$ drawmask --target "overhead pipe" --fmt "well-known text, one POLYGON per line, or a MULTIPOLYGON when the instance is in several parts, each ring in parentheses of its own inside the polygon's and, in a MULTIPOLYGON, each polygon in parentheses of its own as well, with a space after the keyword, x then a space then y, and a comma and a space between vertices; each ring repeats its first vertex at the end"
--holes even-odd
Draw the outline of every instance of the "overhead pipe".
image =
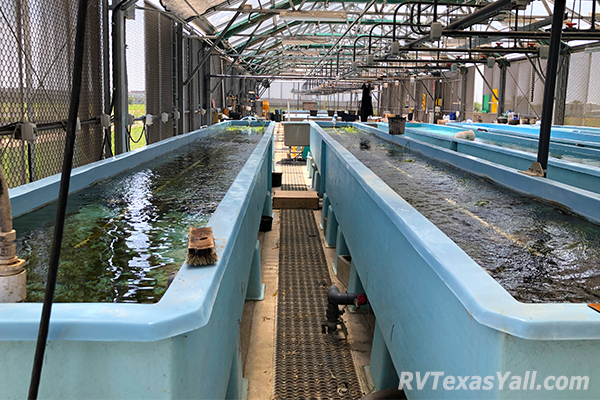
POLYGON ((307 76, 312 75, 320 65, 329 55, 333 50, 341 41, 351 30, 362 18, 363 15, 369 10, 371 6, 377 2, 377 0, 370 0, 363 10, 361 14, 350 24, 346 30, 338 39, 321 60, 314 66, 312 70, 308 72, 307 76))
POLYGON ((368 54, 371 55, 372 45, 372 36, 374 29, 378 26, 384 25, 382 23, 378 23, 374 25, 373 25, 370 30, 369 33, 368 38, 369 36, 368 47, 368 54))
POLYGON ((393 41, 396 41, 395 28, 398 25, 397 20, 398 11, 399 11, 401 7, 406 6, 413 4, 432 3, 436 3, 449 6, 450 5, 455 5, 473 7, 483 7, 482 5, 476 4, 459 4, 455 2, 451 1, 446 1, 440 2, 437 0, 430 1, 414 0, 408 0, 410 1, 405 1, 398 5, 394 10, 393 23, 394 29, 393 27, 392 33, 393 41))
MULTIPOLYGON (((422 63, 449 64, 453 64, 457 63, 460 64, 464 64, 468 63, 470 64, 487 63, 487 59, 425 59, 391 59, 384 58, 380 59, 374 59, 375 62, 400 63, 422 63)), ((401 66, 397 68, 404 68, 401 66)))
POLYGON ((421 34, 423 35, 427 34, 420 26, 420 22, 422 17, 423 11, 426 11, 428 7, 423 10, 422 9, 422 3, 415 3, 417 4, 413 4, 410 8, 410 18, 409 20, 414 23, 415 21, 415 14, 414 10, 416 5, 417 9, 417 15, 416 20, 419 24, 419 26, 411 25, 410 27, 413 32, 417 34, 421 34))
MULTIPOLYGON (((497 1, 486 6, 448 25, 446 30, 460 30, 478 23, 489 18, 504 9, 511 7, 514 0, 497 0, 497 1)), ((408 44, 409 47, 414 47, 423 43, 429 40, 429 36, 424 36, 415 40, 408 44)))
MULTIPOLYGON (((504 38, 511 39, 515 38, 520 39, 549 40, 551 36, 551 32, 531 31, 500 31, 496 32, 488 31, 473 31, 451 30, 446 29, 442 31, 443 36, 452 37, 476 37, 499 38, 504 38)), ((581 40, 600 39, 600 31, 596 30, 578 30, 576 31, 565 31, 562 36, 563 39, 567 40, 581 40)))

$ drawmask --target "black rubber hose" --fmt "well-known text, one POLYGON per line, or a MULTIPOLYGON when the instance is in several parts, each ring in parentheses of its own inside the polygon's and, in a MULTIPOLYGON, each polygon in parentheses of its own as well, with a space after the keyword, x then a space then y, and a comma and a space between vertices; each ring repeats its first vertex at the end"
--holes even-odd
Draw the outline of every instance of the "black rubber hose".
POLYGON ((88 4, 88 0, 79 0, 76 31, 71 93, 63 163, 57 209, 47 282, 37 343, 28 397, 31 400, 37 399, 49 327, 52 306, 55 289, 65 218, 76 135, 76 123, 79 107, 83 68, 86 21, 88 4))

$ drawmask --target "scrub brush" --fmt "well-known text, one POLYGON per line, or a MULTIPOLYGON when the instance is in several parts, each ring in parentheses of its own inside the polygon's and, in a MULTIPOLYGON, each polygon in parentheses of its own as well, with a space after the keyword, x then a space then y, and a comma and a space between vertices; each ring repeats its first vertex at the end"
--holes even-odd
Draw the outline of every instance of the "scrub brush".
POLYGON ((192 228, 190 230, 188 249, 188 253, 186 263, 191 266, 202 266, 216 263, 218 259, 215 248, 213 236, 213 232, 211 227, 199 228, 192 228))

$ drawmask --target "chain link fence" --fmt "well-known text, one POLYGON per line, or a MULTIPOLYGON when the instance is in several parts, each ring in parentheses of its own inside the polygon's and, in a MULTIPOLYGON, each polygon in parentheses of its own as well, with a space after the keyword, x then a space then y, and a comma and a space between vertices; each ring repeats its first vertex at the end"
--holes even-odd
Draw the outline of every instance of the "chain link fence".
MULTIPOLYGON (((0 156, 9 187, 15 187, 59 173, 62 167, 71 85, 77 3, 70 0, 0 0, 0 156), (37 125, 37 139, 31 142, 20 140, 20 126, 27 121, 37 125)), ((177 97, 174 73, 175 59, 175 22, 148 3, 141 0, 136 5, 135 17, 126 20, 125 30, 129 111, 137 120, 129 129, 129 150, 174 136, 177 131, 173 116, 177 97), (147 114, 153 115, 153 125, 145 126, 143 118, 147 114), (168 114, 168 121, 162 122, 162 113, 168 114)), ((81 129, 77 134, 74 161, 74 168, 114 155, 114 133, 106 138, 104 130, 99 124, 99 118, 103 113, 112 114, 110 77, 112 70, 109 60, 112 49, 110 26, 111 12, 105 9, 103 0, 90 0, 87 16, 83 81, 79 111, 81 129)), ((185 131, 199 128, 201 122, 199 112, 203 89, 200 78, 195 78, 185 96, 189 102, 180 113, 188 115, 185 131)), ((184 69, 188 74, 198 62, 197 53, 202 45, 195 40, 185 39, 184 69)))
MULTIPOLYGON (((146 80, 145 84, 146 98, 146 110, 149 114, 157 116, 163 113, 170 113, 173 109, 173 94, 174 90, 173 83, 173 24, 171 19, 157 12, 148 11, 144 13, 145 27, 145 40, 146 80)), ((163 122, 159 119, 151 125, 146 127, 148 143, 154 143, 174 135, 173 120, 170 116, 168 122, 163 122)))
POLYGON ((600 91, 598 91, 595 81, 600 75, 600 53, 596 52, 579 52, 571 55, 566 99, 564 125, 570 125, 600 127, 600 91))
MULTIPOLYGON (((10 132, 0 142, 2 164, 10 188, 58 173, 61 169, 64 148, 65 128, 70 96, 77 3, 69 0, 0 0, 0 112, 0 124, 4 133, 10 132), (37 138, 33 143, 14 139, 19 123, 30 122, 38 126, 37 138), (9 131, 14 125, 14 132, 9 131)), ((90 2, 87 17, 87 31, 95 33, 86 35, 84 70, 79 117, 82 122, 82 128, 77 135, 74 163, 77 167, 97 160, 102 156, 102 128, 93 121, 85 123, 99 116, 103 112, 102 28, 102 2, 90 2)))

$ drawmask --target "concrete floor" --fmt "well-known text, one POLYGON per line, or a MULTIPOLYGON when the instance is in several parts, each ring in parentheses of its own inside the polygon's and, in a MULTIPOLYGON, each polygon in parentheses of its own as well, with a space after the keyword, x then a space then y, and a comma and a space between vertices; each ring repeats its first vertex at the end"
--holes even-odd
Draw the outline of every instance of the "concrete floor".
MULTIPOLYGON (((266 286, 264 301, 246 301, 240 331, 244 377, 249 380, 248 391, 248 400, 255 400, 271 399, 273 395, 275 324, 277 301, 280 224, 280 214, 279 210, 274 210, 273 226, 271 231, 258 234, 261 248, 261 259, 262 279, 266 286)), ((375 319, 373 313, 355 313, 345 312, 342 317, 347 327, 348 333, 348 339, 363 393, 370 393, 373 389, 370 377, 364 367, 369 365, 371 345, 374 329, 375 319)), ((329 248, 325 245, 324 232, 321 230, 321 241, 326 257, 332 281, 344 292, 346 288, 333 273, 332 267, 335 257, 335 248, 329 248)), ((287 157, 288 150, 283 147, 283 126, 278 124, 275 137, 275 161, 287 157)), ((321 210, 315 210, 314 215, 318 226, 321 220, 321 210)), ((310 181, 305 173, 306 184, 310 187, 310 181)), ((323 309, 323 319, 325 319, 325 309, 323 309)), ((303 165, 297 167, 304 169, 303 165)))

